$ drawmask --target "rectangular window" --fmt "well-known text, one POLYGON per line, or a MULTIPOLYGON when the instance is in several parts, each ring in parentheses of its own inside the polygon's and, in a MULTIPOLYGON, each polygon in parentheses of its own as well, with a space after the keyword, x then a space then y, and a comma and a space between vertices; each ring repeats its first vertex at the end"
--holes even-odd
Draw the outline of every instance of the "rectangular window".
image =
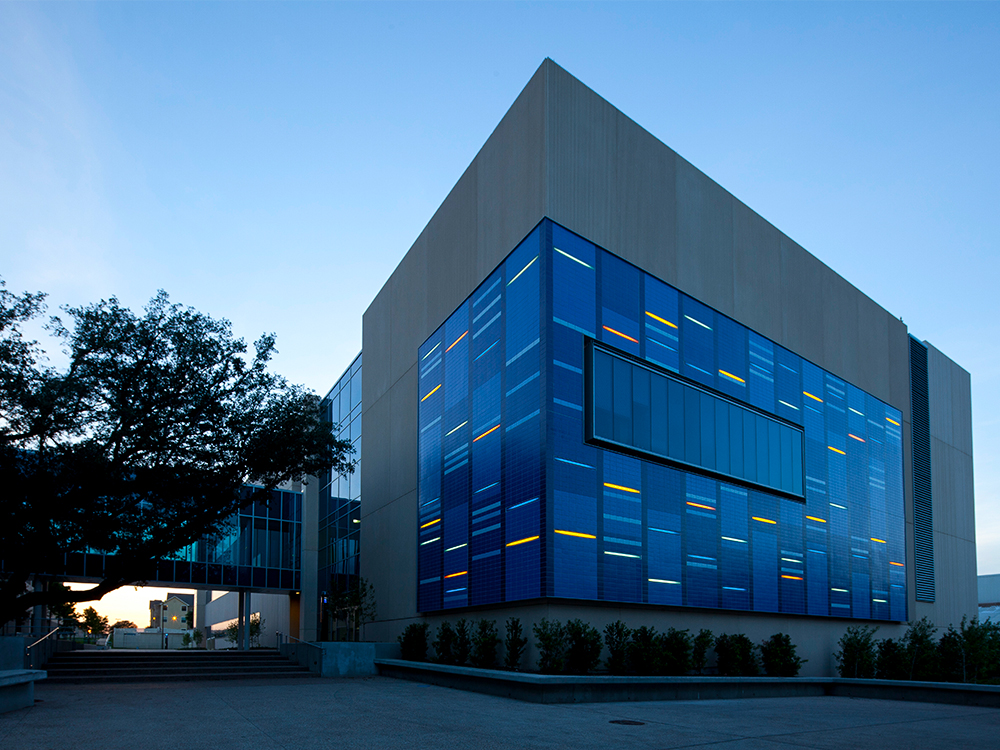
POLYGON ((655 367, 635 360, 587 339, 587 410, 588 440, 714 476, 722 476, 796 497, 803 497, 802 459, 803 435, 801 429, 655 367))

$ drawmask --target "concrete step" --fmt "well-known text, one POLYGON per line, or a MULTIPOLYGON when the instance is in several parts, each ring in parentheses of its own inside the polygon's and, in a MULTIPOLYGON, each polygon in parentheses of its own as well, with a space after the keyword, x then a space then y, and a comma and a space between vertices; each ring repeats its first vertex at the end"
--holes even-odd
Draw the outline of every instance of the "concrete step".
POLYGON ((50 678, 57 677, 111 676, 148 675, 152 674, 164 676, 182 676, 196 674, 217 673, 221 671, 236 674, 241 674, 267 672, 271 673, 288 672, 308 672, 308 668, 298 665, 292 664, 264 667, 249 665, 221 670, 216 666, 188 667, 161 667, 153 668, 141 667, 127 668, 113 667, 94 669, 66 668, 46 670, 50 678))
POLYGON ((318 678, 319 676, 304 669, 303 671, 287 672, 268 670, 254 672, 238 673, 223 671, 193 674, 182 676, 165 676, 158 674, 152 674, 125 676, 116 675, 112 676, 98 675, 77 676, 49 676, 44 682, 48 684, 106 684, 152 682, 175 682, 221 680, 279 679, 286 678, 318 678))
POLYGON ((48 672, 48 683, 84 683, 174 681, 217 679, 252 679, 269 676, 280 677, 306 677, 313 676, 305 666, 301 666, 280 655, 275 649, 248 651, 217 652, 201 651, 137 651, 65 652, 54 655, 45 667, 48 672))

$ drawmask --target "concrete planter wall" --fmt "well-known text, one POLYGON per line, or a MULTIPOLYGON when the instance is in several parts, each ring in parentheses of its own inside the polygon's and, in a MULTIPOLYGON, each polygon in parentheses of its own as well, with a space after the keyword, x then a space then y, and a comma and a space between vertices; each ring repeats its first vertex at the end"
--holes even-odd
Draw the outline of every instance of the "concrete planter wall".
POLYGON ((353 642, 320 642, 312 643, 292 642, 282 644, 280 650, 282 654, 305 666, 322 677, 353 677, 378 675, 378 670, 375 665, 376 658, 399 658, 399 644, 387 643, 353 642))

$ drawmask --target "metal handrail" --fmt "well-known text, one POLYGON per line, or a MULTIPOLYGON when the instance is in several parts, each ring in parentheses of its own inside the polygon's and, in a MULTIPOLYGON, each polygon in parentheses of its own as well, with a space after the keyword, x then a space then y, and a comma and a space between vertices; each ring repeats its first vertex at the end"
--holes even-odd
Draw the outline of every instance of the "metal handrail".
POLYGON ((25 652, 26 654, 33 648, 53 635, 61 630, 61 627, 57 627, 34 643, 27 647, 25 652))
POLYGON ((285 638, 296 641, 303 644, 308 645, 314 648, 320 649, 322 652, 322 647, 314 643, 308 642, 286 633, 282 633, 281 631, 275 631, 276 635, 285 637, 285 638))

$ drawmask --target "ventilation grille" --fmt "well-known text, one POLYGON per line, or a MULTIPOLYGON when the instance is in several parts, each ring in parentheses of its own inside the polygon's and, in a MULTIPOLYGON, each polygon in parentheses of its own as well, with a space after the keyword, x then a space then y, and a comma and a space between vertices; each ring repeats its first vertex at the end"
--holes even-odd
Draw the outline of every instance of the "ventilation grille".
POLYGON ((928 361, 927 348, 911 336, 909 342, 911 401, 911 428, 914 522, 915 572, 916 596, 917 601, 931 602, 935 600, 931 465, 929 421, 928 361))

